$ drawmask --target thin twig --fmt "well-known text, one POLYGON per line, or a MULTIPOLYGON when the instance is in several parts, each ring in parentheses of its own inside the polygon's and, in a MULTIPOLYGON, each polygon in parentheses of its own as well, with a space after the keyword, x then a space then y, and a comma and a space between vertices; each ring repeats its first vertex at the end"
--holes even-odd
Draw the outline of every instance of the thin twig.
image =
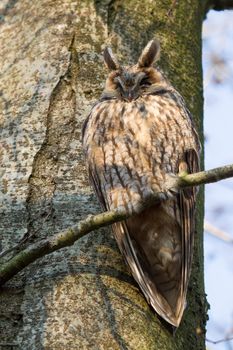
MULTIPOLYGON (((0 285, 2 285, 27 266, 39 258, 67 246, 73 245, 74 242, 88 233, 99 228, 124 220, 129 217, 128 213, 116 210, 90 216, 83 220, 82 220, 76 225, 52 236, 31 245, 17 254, 10 260, 2 264, 0 268, 0 285)), ((169 176, 165 184, 165 191, 172 191, 177 192, 186 187, 191 187, 218 181, 233 176, 233 164, 223 167, 221 167, 193 174, 184 174, 177 176, 173 175, 169 176)), ((161 193, 154 193, 154 200, 156 201, 161 200, 161 193)))
POLYGON ((126 219, 128 215, 124 213, 116 211, 109 211, 100 214, 94 215, 89 215, 86 219, 82 220, 76 225, 63 231, 56 234, 51 237, 42 240, 38 242, 31 245, 24 250, 20 252, 16 255, 10 260, 2 264, 0 268, 0 286, 2 285, 27 266, 39 258, 46 255, 51 253, 61 248, 73 245, 75 241, 92 231, 101 227, 109 225, 122 220, 126 219))
POLYGON ((205 340, 208 342, 214 344, 218 344, 224 342, 230 341, 233 340, 233 335, 232 337, 228 337, 215 341, 208 339, 205 340))
POLYGON ((198 173, 181 176, 179 177, 180 181, 177 184, 180 189, 185 187, 196 186, 203 184, 207 184, 212 183, 228 178, 233 177, 233 164, 225 166, 216 168, 206 171, 198 172, 198 173))
POLYGON ((204 230, 209 233, 222 240, 228 243, 233 243, 233 237, 228 233, 216 227, 210 223, 205 220, 204 225, 204 230))

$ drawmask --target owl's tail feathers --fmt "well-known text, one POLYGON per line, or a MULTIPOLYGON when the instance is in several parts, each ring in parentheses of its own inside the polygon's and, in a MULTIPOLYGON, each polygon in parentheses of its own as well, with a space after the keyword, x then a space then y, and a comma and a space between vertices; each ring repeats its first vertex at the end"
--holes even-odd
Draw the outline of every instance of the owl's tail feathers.
POLYGON ((175 220, 160 206, 149 208, 144 212, 129 219, 123 223, 118 223, 113 225, 114 234, 120 249, 128 264, 135 279, 139 285, 148 302, 160 316, 175 327, 179 326, 185 306, 186 289, 183 283, 181 248, 181 229, 175 220))

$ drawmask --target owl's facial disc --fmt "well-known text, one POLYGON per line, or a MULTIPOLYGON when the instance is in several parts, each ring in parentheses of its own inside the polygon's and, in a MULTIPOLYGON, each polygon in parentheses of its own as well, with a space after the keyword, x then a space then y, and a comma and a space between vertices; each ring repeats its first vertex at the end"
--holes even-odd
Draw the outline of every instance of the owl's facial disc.
POLYGON ((130 81, 124 80, 119 77, 117 77, 116 80, 117 81, 119 90, 121 95, 123 99, 130 102, 130 101, 135 100, 138 96, 137 92, 136 94, 135 86, 132 81, 130 81))
POLYGON ((123 99, 124 100, 130 102, 133 100, 135 100, 139 97, 142 92, 142 90, 151 85, 151 84, 146 76, 146 74, 142 72, 136 74, 125 71, 121 74, 122 75, 116 77, 115 80, 118 86, 118 88, 123 99))

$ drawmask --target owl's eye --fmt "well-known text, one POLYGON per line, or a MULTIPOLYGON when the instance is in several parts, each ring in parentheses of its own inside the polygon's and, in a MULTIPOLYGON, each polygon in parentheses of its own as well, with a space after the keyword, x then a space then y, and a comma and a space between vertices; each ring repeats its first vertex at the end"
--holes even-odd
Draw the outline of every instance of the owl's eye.
POLYGON ((125 88, 124 84, 119 76, 117 76, 114 80, 114 81, 117 85, 117 87, 124 90, 125 88))
POLYGON ((146 87, 151 85, 151 83, 148 78, 149 77, 144 77, 140 82, 140 86, 145 86, 146 87))

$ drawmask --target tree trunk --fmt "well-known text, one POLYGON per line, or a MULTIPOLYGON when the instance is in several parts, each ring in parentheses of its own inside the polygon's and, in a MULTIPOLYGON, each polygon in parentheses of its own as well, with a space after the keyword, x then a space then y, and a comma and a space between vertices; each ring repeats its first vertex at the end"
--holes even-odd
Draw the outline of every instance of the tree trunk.
MULTIPOLYGON (((80 128, 93 102, 101 95, 106 74, 101 53, 106 44, 110 44, 123 63, 135 62, 141 50, 149 40, 155 36, 160 40, 162 48, 160 65, 176 88, 181 92, 194 116, 202 136, 202 110, 201 29, 204 12, 200 1, 124 0, 37 0, 3 0, 1 6, 1 63, 0 99, 2 107, 1 132, 1 249, 6 249, 17 243, 25 234, 31 236, 31 242, 69 227, 89 214, 101 211, 89 186, 80 141, 80 128)), ((10 281, 1 289, 0 338, 0 349, 38 350, 43 349, 145 349, 190 350, 205 349, 204 341, 206 314, 206 304, 203 283, 203 254, 202 239, 203 197, 200 193, 197 215, 197 227, 194 263, 188 295, 187 308, 181 325, 174 336, 166 323, 162 321, 148 305, 134 281, 119 252, 109 228, 90 233, 71 247, 63 249, 39 260, 10 281)))

